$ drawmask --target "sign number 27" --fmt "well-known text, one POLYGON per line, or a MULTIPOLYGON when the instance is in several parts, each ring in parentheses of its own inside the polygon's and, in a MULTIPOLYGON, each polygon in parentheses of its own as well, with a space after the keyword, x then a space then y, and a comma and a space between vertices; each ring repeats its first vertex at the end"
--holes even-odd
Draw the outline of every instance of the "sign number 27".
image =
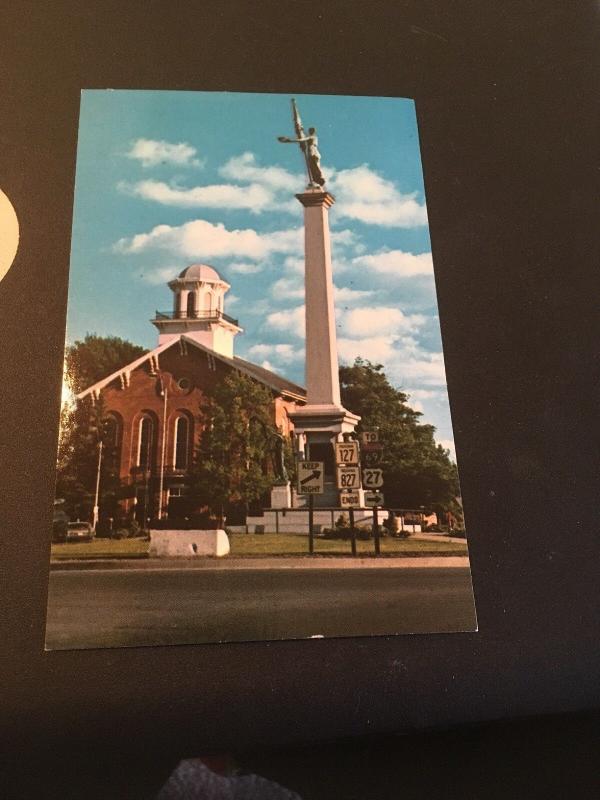
POLYGON ((368 489, 376 489, 383 486, 383 470, 379 468, 367 468, 363 470, 363 486, 368 489))

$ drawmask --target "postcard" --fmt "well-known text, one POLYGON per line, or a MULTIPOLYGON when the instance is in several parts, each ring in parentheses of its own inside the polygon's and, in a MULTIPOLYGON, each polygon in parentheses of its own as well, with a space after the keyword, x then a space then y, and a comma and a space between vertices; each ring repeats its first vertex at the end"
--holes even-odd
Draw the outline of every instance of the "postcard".
POLYGON ((64 373, 46 637, 47 650, 473 631, 477 628, 463 512, 449 407, 414 101, 402 98, 165 91, 82 91, 79 126, 64 373))

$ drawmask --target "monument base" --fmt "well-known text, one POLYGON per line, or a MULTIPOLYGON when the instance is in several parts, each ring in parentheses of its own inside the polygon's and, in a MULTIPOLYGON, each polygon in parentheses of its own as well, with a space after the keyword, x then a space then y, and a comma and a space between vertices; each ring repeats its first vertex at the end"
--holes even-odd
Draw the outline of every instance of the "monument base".
POLYGON ((150 530, 150 540, 149 553, 150 557, 187 557, 204 556, 221 557, 226 555, 231 551, 228 537, 224 530, 218 529, 216 530, 150 530))
MULTIPOLYGON (((334 450, 335 442, 343 440, 344 436, 354 433, 360 417, 339 405, 331 404, 309 404, 288 414, 294 425, 294 432, 304 444, 302 455, 305 461, 323 462, 325 471, 323 489, 323 493, 312 495, 315 508, 340 507, 340 493, 336 483, 336 468, 334 450)), ((294 506, 302 507, 308 504, 307 496, 297 495, 294 500, 294 506)))
MULTIPOLYGON (((233 533, 273 533, 284 534, 288 533, 301 534, 309 534, 309 514, 307 508, 266 509, 261 516, 248 516, 245 525, 233 526, 229 528, 233 533)), ((313 514, 313 523, 315 535, 319 535, 324 528, 333 528, 341 515, 349 519, 348 509, 334 508, 327 509, 315 507, 313 514)), ((357 528, 370 527, 373 522, 373 511, 370 507, 369 508, 355 509, 355 524, 357 528)), ((388 510, 378 508, 378 518, 380 526, 383 526, 389 515, 388 510)))
POLYGON ((288 508, 292 505, 291 498, 291 488, 289 482, 286 484, 273 486, 271 490, 271 508, 276 509, 288 508))

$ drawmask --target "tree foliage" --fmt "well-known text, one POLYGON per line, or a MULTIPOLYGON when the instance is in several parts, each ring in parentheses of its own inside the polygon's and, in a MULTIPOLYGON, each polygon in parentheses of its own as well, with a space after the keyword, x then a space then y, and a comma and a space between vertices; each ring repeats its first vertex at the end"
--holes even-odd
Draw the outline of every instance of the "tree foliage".
POLYGON ((148 351, 142 347, 117 337, 101 337, 94 334, 87 334, 83 340, 79 340, 66 348, 65 359, 67 379, 73 392, 77 394, 102 379, 138 358, 148 351))
POLYGON ((222 382, 215 385, 211 394, 206 397, 201 407, 203 429, 195 460, 193 483, 193 495, 198 504, 208 506, 215 516, 222 517, 224 512, 245 511, 254 504, 264 499, 273 482, 272 461, 276 431, 273 422, 273 399, 271 393, 261 385, 246 376, 231 372, 222 382))
MULTIPOLYGON (((103 436, 102 421, 104 410, 101 398, 94 403, 87 397, 70 404, 66 404, 62 407, 58 454, 56 496, 66 500, 67 507, 74 515, 84 518, 91 512, 97 474, 99 441, 103 436)), ((78 341, 66 348, 65 357, 66 380, 75 395, 147 352, 142 347, 117 337, 102 337, 88 334, 82 341, 78 341)), ((118 466, 105 447, 102 464, 101 484, 103 495, 116 493, 119 481, 118 466)))
POLYGON ((384 447, 382 460, 380 464, 384 471, 386 505, 407 508, 418 508, 425 505, 428 509, 447 508, 454 505, 454 499, 459 493, 457 470, 445 449, 435 442, 433 425, 419 423, 421 414, 408 406, 408 395, 392 386, 384 373, 382 365, 357 358, 353 366, 340 367, 340 383, 343 406, 362 417, 357 431, 378 429, 380 440, 384 447))

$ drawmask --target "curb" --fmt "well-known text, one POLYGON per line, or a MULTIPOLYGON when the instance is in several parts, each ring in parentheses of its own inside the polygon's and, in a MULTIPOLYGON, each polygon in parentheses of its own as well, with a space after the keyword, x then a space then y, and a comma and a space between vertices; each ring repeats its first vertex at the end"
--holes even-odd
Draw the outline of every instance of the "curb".
POLYGON ((127 570, 155 571, 172 570, 199 570, 220 571, 286 569, 304 569, 401 568, 466 568, 470 566, 468 556, 429 556, 351 558, 345 557, 308 556, 293 558, 275 558, 229 559, 173 557, 167 558, 79 560, 59 561, 50 562, 50 571, 127 570))

